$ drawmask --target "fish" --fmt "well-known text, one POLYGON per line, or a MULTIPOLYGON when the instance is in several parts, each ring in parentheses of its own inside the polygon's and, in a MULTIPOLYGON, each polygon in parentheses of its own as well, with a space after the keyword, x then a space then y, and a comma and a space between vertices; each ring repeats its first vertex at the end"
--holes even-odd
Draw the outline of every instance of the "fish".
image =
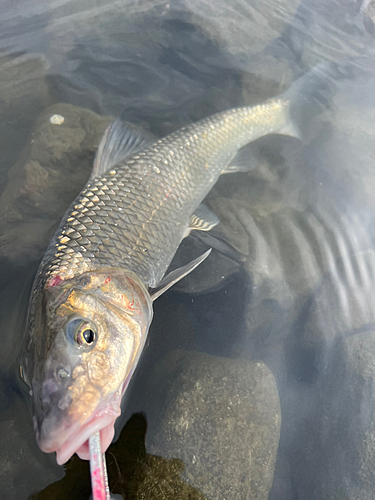
POLYGON ((217 217, 202 202, 221 174, 248 171, 250 167, 244 162, 243 148, 251 142, 267 134, 281 134, 300 138, 300 128, 293 119, 293 100, 305 86, 298 79, 286 93, 253 107, 241 107, 221 112, 160 138, 120 119, 115 120, 105 132, 97 150, 92 173, 86 185, 65 214, 43 257, 35 277, 30 297, 21 367, 22 378, 29 387, 33 403, 33 423, 37 442, 41 450, 47 453, 55 452, 57 464, 64 464, 75 453, 84 460, 90 459, 88 438, 99 431, 104 454, 114 437, 114 424, 121 411, 121 401, 142 352, 153 316, 153 301, 207 259, 211 249, 180 268, 165 275, 181 242, 192 231, 208 231, 219 223, 217 217))

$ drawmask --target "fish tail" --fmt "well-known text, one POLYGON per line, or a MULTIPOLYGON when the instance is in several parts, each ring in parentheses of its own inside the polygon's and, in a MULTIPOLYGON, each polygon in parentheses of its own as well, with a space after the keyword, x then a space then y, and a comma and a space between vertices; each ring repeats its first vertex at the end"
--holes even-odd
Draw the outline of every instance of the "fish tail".
POLYGON ((311 121, 331 106, 332 99, 337 90, 337 80, 344 77, 337 64, 327 61, 320 63, 307 73, 295 81, 286 92, 282 94, 281 98, 289 103, 288 117, 285 129, 287 133, 302 140, 306 137, 311 121))

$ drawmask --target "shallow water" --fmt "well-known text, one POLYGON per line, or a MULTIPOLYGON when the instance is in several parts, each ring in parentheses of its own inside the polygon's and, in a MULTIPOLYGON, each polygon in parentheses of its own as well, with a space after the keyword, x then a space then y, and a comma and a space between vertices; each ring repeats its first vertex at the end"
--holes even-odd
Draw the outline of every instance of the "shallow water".
POLYGON ((75 458, 64 468, 56 466, 55 457, 41 453, 35 443, 28 397, 18 378, 18 356, 31 281, 57 222, 87 180, 97 143, 110 120, 82 111, 82 107, 105 117, 121 115, 161 136, 217 111, 245 104, 255 104, 278 94, 321 61, 334 61, 339 69, 322 71, 323 92, 301 109, 302 141, 277 135, 258 140, 248 152, 253 166, 251 172, 222 176, 206 200, 222 223, 209 235, 193 236, 183 243, 175 261, 184 263, 212 244, 215 250, 201 267, 157 301, 149 341, 125 397, 116 432, 121 437, 107 452, 111 490, 127 498, 169 498, 372 499, 374 487, 375 432, 374 428, 375 326, 374 286, 375 98, 374 30, 375 8, 371 2, 300 1, 140 1, 2 1, 0 12, 0 213, 0 322, 2 345, 0 352, 0 485, 3 498, 90 498, 88 465, 75 458), (68 129, 66 135, 48 121, 52 114, 64 114, 68 129))

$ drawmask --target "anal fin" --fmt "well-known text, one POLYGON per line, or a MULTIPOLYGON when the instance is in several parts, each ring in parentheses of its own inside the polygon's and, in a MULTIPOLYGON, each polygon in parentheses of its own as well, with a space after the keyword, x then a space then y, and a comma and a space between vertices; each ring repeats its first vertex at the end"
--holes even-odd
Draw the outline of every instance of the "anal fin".
POLYGON ((199 206, 192 215, 190 219, 189 225, 185 233, 184 237, 188 236, 192 230, 205 231, 210 231, 214 227, 220 222, 217 216, 204 204, 200 204, 199 206))

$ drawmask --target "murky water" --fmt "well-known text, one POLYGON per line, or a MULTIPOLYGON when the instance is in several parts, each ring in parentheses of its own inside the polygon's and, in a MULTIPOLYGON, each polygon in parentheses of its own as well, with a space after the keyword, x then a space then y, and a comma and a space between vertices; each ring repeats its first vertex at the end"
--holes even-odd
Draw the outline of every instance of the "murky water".
POLYGON ((211 245, 215 248, 205 264, 155 303, 155 314, 147 346, 126 395, 115 441, 107 453, 111 489, 125 498, 162 499, 374 499, 375 419, 374 381, 375 377, 375 218, 375 82, 374 35, 375 5, 371 2, 323 0, 155 1, 18 0, 0 2, 0 284, 0 380, 0 490, 2 499, 44 498, 90 498, 88 465, 74 457, 64 469, 56 465, 54 456, 42 454, 34 441, 29 398, 18 378, 18 356, 31 281, 42 255, 61 216, 87 180, 97 144, 112 116, 121 116, 161 136, 215 112, 245 104, 255 104, 286 90, 292 82, 322 61, 336 62, 335 70, 322 70, 319 96, 301 109, 302 141, 278 135, 259 139, 248 152, 254 168, 249 172, 223 176, 206 199, 222 223, 209 234, 188 237, 176 257, 176 264, 190 260, 211 245), (52 124, 52 115, 64 116, 64 125, 52 124))

